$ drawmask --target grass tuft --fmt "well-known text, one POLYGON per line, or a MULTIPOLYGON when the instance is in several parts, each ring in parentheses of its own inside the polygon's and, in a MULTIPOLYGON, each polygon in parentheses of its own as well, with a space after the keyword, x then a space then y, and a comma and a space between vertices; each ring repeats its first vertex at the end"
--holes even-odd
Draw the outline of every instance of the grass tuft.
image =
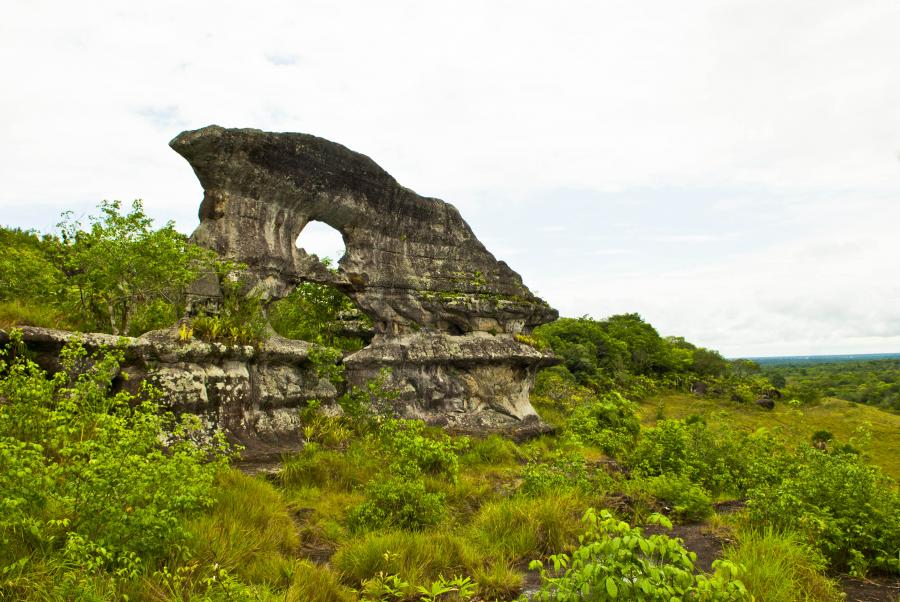
POLYGON ((781 533, 769 529, 744 529, 737 532, 737 544, 726 548, 724 555, 725 559, 743 565, 745 569, 739 577, 755 599, 770 602, 824 602, 841 601, 843 597, 837 584, 823 574, 826 564, 824 558, 804 544, 799 536, 789 532, 781 533))

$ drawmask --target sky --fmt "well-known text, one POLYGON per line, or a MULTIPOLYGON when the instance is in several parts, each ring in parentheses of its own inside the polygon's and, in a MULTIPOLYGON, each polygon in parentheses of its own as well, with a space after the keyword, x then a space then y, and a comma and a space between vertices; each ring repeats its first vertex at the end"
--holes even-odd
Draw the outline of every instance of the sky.
MULTIPOLYGON (((202 190, 187 163, 167 146, 180 131, 211 125, 313 133, 370 156, 407 188, 454 203, 488 249, 523 275, 526 284, 567 316, 638 312, 664 336, 677 335, 730 356, 900 352, 900 4, 896 0, 610 1, 434 1, 140 2, 6 0, 0 9, 0 224, 51 231, 65 209, 87 217, 102 199, 143 199, 147 213, 188 233, 195 227, 202 190)), ((341 252, 326 234, 304 232, 305 249, 333 256, 341 252)))

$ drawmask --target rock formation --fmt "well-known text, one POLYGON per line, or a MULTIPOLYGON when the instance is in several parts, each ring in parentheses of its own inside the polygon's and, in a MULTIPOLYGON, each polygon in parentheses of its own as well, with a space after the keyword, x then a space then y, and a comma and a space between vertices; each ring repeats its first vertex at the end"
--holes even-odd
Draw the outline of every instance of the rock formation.
MULTIPOLYGON (((245 447, 244 457, 250 460, 275 456, 282 452, 297 449, 301 428, 299 410, 306 407, 308 401, 315 399, 327 404, 334 401, 339 392, 327 378, 321 378, 309 356, 311 344, 303 341, 291 341, 275 337, 260 344, 258 348, 197 341, 180 342, 167 331, 154 331, 137 338, 95 333, 78 333, 34 327, 21 327, 23 338, 38 364, 47 371, 57 372, 60 349, 75 338, 90 352, 106 348, 120 348, 124 354, 124 361, 113 385, 136 392, 141 381, 147 380, 164 392, 162 403, 165 409, 178 413, 188 412, 199 416, 207 431, 224 430, 232 441, 245 447)), ((8 334, 0 330, 0 343, 8 342, 8 334)))
POLYGON ((194 241, 228 258, 246 264, 258 291, 271 299, 286 296, 300 280, 329 284, 343 290, 374 322, 376 334, 370 346, 344 359, 350 384, 360 384, 389 366, 392 384, 401 391, 400 413, 462 428, 501 426, 537 418, 527 398, 537 368, 554 360, 514 338, 556 318, 558 313, 530 292, 516 272, 485 250, 454 206, 438 199, 422 197, 402 186, 369 158, 330 141, 306 134, 268 132, 212 126, 180 134, 170 145, 191 164, 205 191, 194 241), (294 243, 311 220, 322 221, 342 233, 347 252, 333 271, 294 243))
MULTIPOLYGON (((557 312, 527 289, 518 274, 488 252, 452 205, 437 199, 422 197, 403 187, 370 159, 327 140, 304 134, 278 134, 213 126, 180 134, 170 145, 190 162, 205 191, 194 241, 246 266, 253 287, 270 300, 286 296, 302 280, 332 285, 347 294, 374 323, 375 333, 369 346, 342 359, 349 386, 361 386, 389 367, 388 386, 397 393, 394 412, 459 431, 478 432, 500 431, 518 437, 544 430, 528 399, 537 368, 557 361, 516 338, 557 317, 557 312), (327 223, 342 233, 347 251, 334 271, 294 243, 311 219, 327 223)), ((161 388, 170 410, 197 413, 210 430, 220 428, 246 448, 245 459, 263 459, 301 445, 299 410, 315 398, 327 408, 342 393, 321 377, 310 357, 311 343, 273 336, 257 348, 180 340, 175 330, 157 331, 133 338, 25 327, 22 337, 46 370, 55 370, 60 348, 76 335, 89 351, 121 344, 126 356, 118 386, 129 388, 146 379, 161 388)), ((216 278, 204 278, 194 284, 193 295, 214 305, 221 294, 216 278)), ((0 343, 9 336, 0 330, 0 343)))

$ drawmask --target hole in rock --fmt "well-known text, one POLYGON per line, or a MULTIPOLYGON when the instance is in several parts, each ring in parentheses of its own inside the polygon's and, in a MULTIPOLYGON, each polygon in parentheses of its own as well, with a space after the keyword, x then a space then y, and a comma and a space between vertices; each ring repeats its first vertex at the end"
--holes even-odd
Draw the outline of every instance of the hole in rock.
POLYGON ((346 249, 342 234, 334 228, 323 222, 312 220, 304 227, 295 242, 296 246, 311 254, 317 255, 319 259, 331 267, 336 268, 338 263, 345 253, 346 249))

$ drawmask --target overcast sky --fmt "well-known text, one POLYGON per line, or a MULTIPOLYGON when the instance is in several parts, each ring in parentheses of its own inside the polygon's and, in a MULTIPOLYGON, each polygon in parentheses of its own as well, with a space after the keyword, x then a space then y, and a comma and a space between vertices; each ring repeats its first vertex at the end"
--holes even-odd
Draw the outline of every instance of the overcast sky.
MULTIPOLYGON (((87 216, 100 200, 144 198, 149 214, 191 232, 203 191, 187 163, 166 146, 178 132, 211 124, 319 134, 368 155, 410 189, 454 203, 489 249, 523 275, 527 285, 568 316, 638 312, 664 335, 679 335, 732 356, 900 351, 900 3, 896 0, 531 2, 527 1, 291 2, 55 2, 5 0, 0 15, 0 224, 51 230, 63 209, 87 216)), ((335 252, 326 237, 312 237, 312 251, 335 252)))

